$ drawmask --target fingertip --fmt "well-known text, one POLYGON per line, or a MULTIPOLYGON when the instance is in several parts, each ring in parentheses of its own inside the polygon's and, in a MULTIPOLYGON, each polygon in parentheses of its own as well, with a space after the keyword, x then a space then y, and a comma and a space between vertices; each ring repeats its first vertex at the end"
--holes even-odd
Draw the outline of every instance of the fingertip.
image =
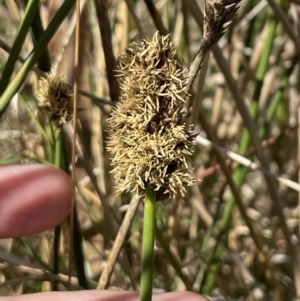
POLYGON ((31 235, 49 229, 62 222, 71 211, 72 187, 70 178, 64 171, 51 167, 37 164, 35 165, 24 165, 4 166, 0 167, 0 237, 11 237, 31 235))
MULTIPOLYGON (((136 301, 140 300, 138 292, 128 291, 110 291, 90 290, 88 291, 66 292, 52 292, 44 293, 30 294, 16 297, 12 297, 2 300, 9 301, 52 301, 50 300, 63 301, 67 300, 70 301, 79 301, 77 300, 86 301, 120 301, 118 300, 127 301, 136 301)), ((198 294, 191 292, 168 292, 170 293, 153 294, 153 301, 208 301, 210 300, 198 294)))

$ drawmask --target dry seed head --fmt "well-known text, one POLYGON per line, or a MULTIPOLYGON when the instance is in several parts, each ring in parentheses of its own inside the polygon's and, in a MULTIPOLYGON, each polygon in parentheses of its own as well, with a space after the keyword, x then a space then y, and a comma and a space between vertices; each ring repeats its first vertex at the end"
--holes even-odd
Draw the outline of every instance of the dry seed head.
POLYGON ((184 195, 186 185, 190 185, 196 181, 191 175, 191 167, 188 157, 193 151, 195 134, 188 129, 183 122, 184 118, 183 108, 185 101, 189 96, 186 90, 186 80, 184 76, 184 71, 174 57, 176 51, 171 42, 169 36, 160 36, 157 32, 151 40, 144 40, 139 44, 134 43, 131 48, 125 50, 118 62, 118 75, 122 92, 119 102, 108 121, 108 128, 109 134, 108 149, 112 155, 113 172, 115 177, 117 194, 128 190, 143 196, 147 184, 153 184, 156 190, 158 199, 164 199, 179 192, 184 195))
POLYGON ((49 72, 45 78, 41 78, 39 82, 39 86, 37 94, 38 102, 39 107, 44 110, 49 112, 50 120, 54 122, 57 128, 60 129, 62 124, 72 119, 73 115, 73 95, 70 91, 67 85, 66 80, 63 76, 57 76, 55 72, 49 72))
POLYGON ((236 14, 239 7, 237 6, 241 0, 205 0, 205 8, 204 31, 204 38, 208 44, 212 45, 218 41, 224 33, 227 27, 231 24, 232 20, 236 14))

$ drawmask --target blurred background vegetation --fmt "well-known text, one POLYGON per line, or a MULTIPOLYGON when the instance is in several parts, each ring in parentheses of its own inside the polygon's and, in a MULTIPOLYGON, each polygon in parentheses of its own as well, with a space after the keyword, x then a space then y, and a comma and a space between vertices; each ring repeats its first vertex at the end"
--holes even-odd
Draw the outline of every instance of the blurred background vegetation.
MULTIPOLYGON (((300 298, 299 238, 299 138, 299 98, 300 0, 242 0, 237 16, 223 37, 207 56, 186 105, 188 123, 193 124, 201 137, 206 137, 226 149, 238 153, 256 163, 266 162, 273 174, 294 181, 289 185, 281 181, 273 182, 260 171, 244 166, 198 141, 192 159, 195 175, 201 181, 189 189, 187 197, 157 203, 157 238, 155 248, 155 291, 170 291, 191 290, 209 296, 214 300, 293 300, 296 296, 300 298), (254 141, 263 147, 259 152, 254 141)), ((151 38, 157 30, 164 35, 170 33, 172 41, 178 49, 178 57, 184 66, 189 66, 201 43, 204 1, 197 0, 125 0, 88 1, 82 0, 80 43, 80 83, 81 95, 78 102, 79 136, 84 155, 78 159, 76 171, 77 186, 74 236, 74 260, 72 289, 95 288, 128 205, 134 196, 126 193, 116 198, 106 146, 106 120, 119 95, 118 83, 114 76, 115 60, 130 43, 146 37, 151 38)), ((72 139, 57 133, 37 107, 36 93, 39 77, 53 69, 64 76, 72 87, 74 82, 75 0, 0 0, 0 7, 0 164, 41 163, 54 165, 67 171, 70 160, 69 146, 72 139)), ((0 240, 0 295, 24 294, 32 292, 67 289, 69 258, 69 228, 67 222, 54 229, 33 237, 0 240)), ((141 232, 143 207, 140 205, 134 218, 121 255, 110 279, 108 289, 130 290, 138 288, 140 276, 141 232)))

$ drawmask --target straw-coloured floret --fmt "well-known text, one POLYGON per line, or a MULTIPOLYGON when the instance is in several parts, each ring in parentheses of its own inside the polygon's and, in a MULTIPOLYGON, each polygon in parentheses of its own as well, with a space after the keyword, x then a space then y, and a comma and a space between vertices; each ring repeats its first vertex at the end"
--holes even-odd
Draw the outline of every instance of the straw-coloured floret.
POLYGON ((67 85, 66 80, 63 76, 57 76, 55 72, 49 72, 45 78, 41 78, 39 82, 39 86, 37 94, 38 104, 40 108, 49 112, 50 120, 54 122, 57 128, 60 129, 62 124, 67 121, 71 120, 73 115, 73 95, 70 91, 67 85))
POLYGON ((180 191, 183 195, 186 191, 185 186, 192 184, 195 180, 191 175, 191 168, 188 158, 192 153, 195 134, 190 131, 183 122, 184 116, 183 108, 185 101, 189 96, 186 90, 186 80, 184 76, 184 71, 174 57, 176 52, 168 36, 160 36, 156 33, 152 40, 143 40, 140 45, 134 43, 130 49, 126 49, 118 61, 120 83, 122 94, 117 106, 108 121, 109 135, 108 148, 112 155, 113 172, 115 176, 117 192, 130 191, 143 195, 147 184, 152 184, 157 192, 158 199, 164 199, 180 191))

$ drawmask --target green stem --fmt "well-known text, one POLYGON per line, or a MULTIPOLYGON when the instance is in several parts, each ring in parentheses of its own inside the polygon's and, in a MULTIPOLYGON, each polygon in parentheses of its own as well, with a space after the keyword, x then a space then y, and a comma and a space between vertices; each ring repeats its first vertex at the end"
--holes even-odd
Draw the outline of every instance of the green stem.
POLYGON ((15 238, 15 241, 21 245, 23 247, 27 254, 35 258, 35 260, 39 262, 44 268, 45 270, 51 272, 52 274, 52 269, 50 265, 43 260, 42 259, 32 246, 27 242, 25 238, 21 237, 17 237, 19 238, 15 238))
POLYGON ((13 44, 9 57, 5 66, 3 72, 0 82, 0 95, 3 93, 10 80, 12 73, 13 73, 15 64, 17 61, 21 52, 22 47, 25 40, 35 14, 38 9, 39 5, 39 0, 28 0, 25 11, 24 16, 19 29, 18 34, 13 44))
MULTIPOLYGON (((44 34, 44 29, 42 23, 40 12, 41 11, 37 10, 32 21, 31 27, 32 37, 35 46, 40 37, 44 34)), ((50 72, 51 68, 51 61, 49 53, 47 46, 44 51, 41 55, 38 61, 38 65, 39 69, 45 72, 50 72)), ((30 0, 25 0, 25 4, 26 3, 30 0)))
POLYGON ((192 291, 193 289, 191 281, 188 278, 182 271, 182 267, 181 265, 176 258, 172 253, 167 243, 158 227, 156 225, 156 239, 157 241, 160 245, 163 250, 164 254, 165 257, 168 263, 173 267, 175 271, 177 276, 179 277, 186 287, 187 291, 192 291))
POLYGON ((140 301, 152 301, 152 286, 153 276, 154 254, 154 247, 155 225, 155 212, 156 194, 152 186, 148 184, 146 191, 145 201, 144 206, 144 217, 143 232, 142 255, 142 269, 140 289, 140 301))

